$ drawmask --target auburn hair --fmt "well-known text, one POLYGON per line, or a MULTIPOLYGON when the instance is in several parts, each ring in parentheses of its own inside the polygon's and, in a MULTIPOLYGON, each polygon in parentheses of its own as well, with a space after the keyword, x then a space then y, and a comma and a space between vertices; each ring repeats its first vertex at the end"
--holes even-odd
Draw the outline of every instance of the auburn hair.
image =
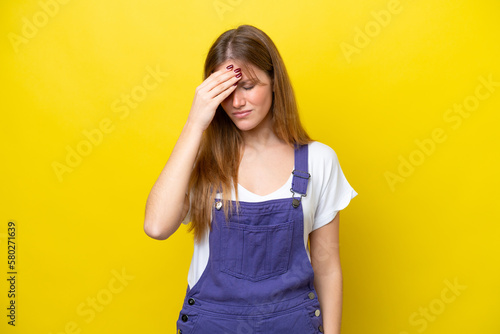
MULTIPOLYGON (((274 43, 263 31, 251 25, 241 25, 235 29, 228 30, 218 37, 209 49, 204 66, 203 81, 220 65, 230 59, 241 62, 247 73, 254 74, 248 65, 249 63, 267 73, 270 78, 274 92, 270 109, 273 125, 273 129, 276 136, 291 146, 307 144, 312 141, 302 126, 299 117, 298 109, 293 89, 283 61, 274 43)), ((221 198, 226 218, 234 206, 230 205, 231 197, 231 192, 234 188, 237 208, 238 204, 238 170, 241 159, 241 149, 243 142, 241 132, 227 115, 220 104, 212 121, 203 134, 198 154, 190 177, 188 189, 191 204, 190 211, 191 224, 188 231, 194 230, 195 241, 199 242, 211 225, 210 219, 215 198, 217 192, 222 192, 221 198)), ((252 75, 252 81, 259 82, 257 78, 252 75)))

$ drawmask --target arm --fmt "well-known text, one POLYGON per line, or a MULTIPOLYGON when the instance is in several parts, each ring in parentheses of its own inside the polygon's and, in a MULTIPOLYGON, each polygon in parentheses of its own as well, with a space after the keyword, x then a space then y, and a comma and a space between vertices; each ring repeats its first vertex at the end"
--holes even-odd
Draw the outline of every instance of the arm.
POLYGON ((166 239, 177 230, 188 211, 189 207, 189 200, 186 193, 192 168, 199 148, 203 131, 187 122, 183 129, 175 146, 169 158, 160 175, 150 191, 146 204, 144 230, 147 235, 155 239, 162 240, 166 239))
POLYGON ((187 214, 189 207, 189 202, 187 194, 188 186, 191 173, 200 145, 203 132, 208 127, 214 116, 217 108, 235 89, 234 84, 241 78, 236 78, 236 73, 228 69, 223 69, 213 73, 195 89, 195 95, 187 121, 169 158, 160 175, 150 191, 146 204, 144 226, 145 233, 152 238, 162 240, 166 239, 176 231, 187 214))
POLYGON ((310 244, 311 262, 314 272, 314 283, 317 293, 323 320, 324 334, 339 334, 341 327, 342 305, 342 275, 339 251, 339 211, 331 222, 315 230, 310 233, 310 244))

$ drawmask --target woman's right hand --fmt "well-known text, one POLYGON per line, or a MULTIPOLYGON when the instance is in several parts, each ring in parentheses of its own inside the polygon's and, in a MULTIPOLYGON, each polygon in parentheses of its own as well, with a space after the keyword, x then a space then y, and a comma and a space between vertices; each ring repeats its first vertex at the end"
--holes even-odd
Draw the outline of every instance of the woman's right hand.
POLYGON ((233 85, 241 79, 241 69, 238 74, 234 72, 234 65, 231 64, 229 69, 225 67, 218 71, 214 72, 201 83, 196 89, 192 105, 188 118, 188 123, 200 128, 203 132, 208 127, 214 116, 217 108, 234 90, 237 87, 233 85), (240 77, 236 77, 239 73, 240 77))

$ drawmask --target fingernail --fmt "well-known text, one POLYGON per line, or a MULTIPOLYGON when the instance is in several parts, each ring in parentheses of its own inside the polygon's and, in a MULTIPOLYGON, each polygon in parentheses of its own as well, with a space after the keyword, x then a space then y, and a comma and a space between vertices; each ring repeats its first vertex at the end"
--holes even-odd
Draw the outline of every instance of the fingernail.
POLYGON ((241 70, 241 68, 238 68, 234 70, 235 73, 239 73, 241 70))
POLYGON ((226 68, 227 70, 231 70, 233 67, 232 63, 230 66, 229 64, 226 68))
POLYGON ((236 83, 234 84, 233 85, 233 86, 237 86, 237 83, 236 83))
POLYGON ((239 73, 236 75, 236 78, 240 78, 242 75, 243 74, 239 73))

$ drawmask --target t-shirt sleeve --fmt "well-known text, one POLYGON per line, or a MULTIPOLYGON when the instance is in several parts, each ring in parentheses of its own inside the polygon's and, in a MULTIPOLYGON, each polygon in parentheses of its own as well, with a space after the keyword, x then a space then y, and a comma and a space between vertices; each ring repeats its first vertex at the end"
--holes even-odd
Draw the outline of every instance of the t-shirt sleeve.
POLYGON ((333 220, 338 212, 346 207, 352 199, 358 194, 351 186, 347 180, 341 168, 337 155, 333 149, 326 145, 322 145, 321 152, 321 161, 316 172, 320 174, 320 181, 318 199, 312 231, 327 224, 333 220))

